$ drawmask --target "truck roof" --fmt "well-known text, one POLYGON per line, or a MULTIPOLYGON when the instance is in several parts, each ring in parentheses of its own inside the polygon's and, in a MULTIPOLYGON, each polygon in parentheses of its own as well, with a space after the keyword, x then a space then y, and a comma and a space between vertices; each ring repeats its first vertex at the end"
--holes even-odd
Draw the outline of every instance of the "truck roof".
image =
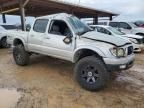
POLYGON ((101 27, 106 28, 111 26, 103 25, 90 25, 90 27, 101 27))
POLYGON ((48 15, 39 17, 35 18, 37 19, 54 19, 52 18, 61 19, 66 19, 68 17, 73 16, 71 14, 63 13, 59 13, 57 14, 48 15))

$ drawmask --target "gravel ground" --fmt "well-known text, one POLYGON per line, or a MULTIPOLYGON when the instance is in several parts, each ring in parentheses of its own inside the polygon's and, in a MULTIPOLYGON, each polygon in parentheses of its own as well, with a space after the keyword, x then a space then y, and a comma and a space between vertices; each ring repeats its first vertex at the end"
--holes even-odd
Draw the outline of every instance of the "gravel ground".
POLYGON ((25 67, 21 67, 16 65, 11 54, 8 49, 0 49, 0 108, 144 108, 144 52, 136 54, 136 61, 134 67, 129 70, 120 72, 122 73, 116 72, 112 73, 110 83, 107 88, 98 92, 90 92, 83 89, 77 84, 73 77, 73 64, 68 62, 48 57, 44 56, 35 56, 31 57, 31 61, 30 65, 25 67), (3 106, 4 102, 8 105, 3 106), (14 97, 13 98, 11 102, 10 97, 14 97))

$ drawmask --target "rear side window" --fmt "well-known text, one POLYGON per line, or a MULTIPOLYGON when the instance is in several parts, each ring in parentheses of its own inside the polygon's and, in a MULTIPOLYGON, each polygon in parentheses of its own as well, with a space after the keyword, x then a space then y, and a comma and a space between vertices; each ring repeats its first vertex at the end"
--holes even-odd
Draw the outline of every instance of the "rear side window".
POLYGON ((34 25, 33 30, 40 33, 45 33, 48 23, 48 20, 46 19, 39 19, 37 20, 36 20, 34 25))
POLYGON ((111 22, 110 21, 109 26, 114 27, 118 27, 118 23, 116 22, 111 22))
POLYGON ((16 29, 18 28, 14 25, 1 25, 4 29, 9 30, 16 29))
POLYGON ((100 27, 96 27, 97 31, 98 32, 110 35, 112 34, 107 30, 104 28, 100 27))

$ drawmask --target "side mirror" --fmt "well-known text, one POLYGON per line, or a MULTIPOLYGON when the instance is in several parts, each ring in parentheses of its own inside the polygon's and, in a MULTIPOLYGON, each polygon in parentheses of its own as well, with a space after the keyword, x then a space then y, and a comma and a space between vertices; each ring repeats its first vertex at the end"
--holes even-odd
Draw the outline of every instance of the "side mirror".
POLYGON ((28 25, 26 27, 26 31, 30 31, 31 27, 32 26, 28 25))
POLYGON ((110 32, 107 34, 112 35, 112 33, 110 32))
POLYGON ((132 29, 129 25, 127 28, 128 29, 130 29, 128 30, 132 29))
POLYGON ((72 41, 72 37, 70 36, 66 36, 68 37, 64 38, 63 42, 67 44, 70 44, 72 41))

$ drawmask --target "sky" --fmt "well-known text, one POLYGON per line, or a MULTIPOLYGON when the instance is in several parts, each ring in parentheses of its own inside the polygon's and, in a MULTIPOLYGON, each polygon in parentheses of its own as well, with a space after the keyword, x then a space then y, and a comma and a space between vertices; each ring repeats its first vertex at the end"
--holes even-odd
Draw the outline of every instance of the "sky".
MULTIPOLYGON (((118 17, 114 18, 114 20, 129 21, 140 20, 144 20, 144 0, 60 0, 58 1, 68 2, 79 5, 81 5, 97 9, 108 11, 120 14, 118 17)), ((9 23, 13 24, 20 23, 20 19, 19 16, 6 16, 8 20, 6 21, 9 23)), ((32 23, 32 22, 34 18, 27 18, 26 21, 28 23, 32 23)), ((2 21, 1 16, 0 18, 0 24, 2 21)))

